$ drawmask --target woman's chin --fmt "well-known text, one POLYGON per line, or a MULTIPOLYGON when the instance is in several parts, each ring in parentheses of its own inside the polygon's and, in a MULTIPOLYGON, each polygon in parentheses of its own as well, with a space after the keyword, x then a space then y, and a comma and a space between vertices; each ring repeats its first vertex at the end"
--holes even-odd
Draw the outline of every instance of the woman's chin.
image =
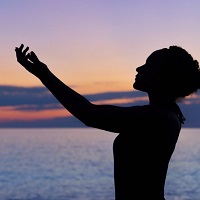
POLYGON ((133 82, 133 87, 136 91, 137 90, 145 92, 147 91, 146 88, 142 87, 143 86, 139 84, 138 85, 136 81, 134 84, 133 82))
POLYGON ((134 84, 133 82, 133 88, 137 90, 140 90, 140 88, 138 84, 137 83, 136 81, 134 84))

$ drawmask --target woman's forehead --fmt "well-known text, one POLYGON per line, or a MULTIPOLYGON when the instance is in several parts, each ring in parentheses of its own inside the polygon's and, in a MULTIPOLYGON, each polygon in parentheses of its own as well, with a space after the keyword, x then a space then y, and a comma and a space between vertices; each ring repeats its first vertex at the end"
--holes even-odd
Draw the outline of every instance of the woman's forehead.
POLYGON ((164 49, 159 49, 150 54, 148 58, 146 59, 148 60, 152 60, 153 61, 154 60, 163 59, 167 58, 168 54, 168 49, 166 48, 162 48, 164 49))

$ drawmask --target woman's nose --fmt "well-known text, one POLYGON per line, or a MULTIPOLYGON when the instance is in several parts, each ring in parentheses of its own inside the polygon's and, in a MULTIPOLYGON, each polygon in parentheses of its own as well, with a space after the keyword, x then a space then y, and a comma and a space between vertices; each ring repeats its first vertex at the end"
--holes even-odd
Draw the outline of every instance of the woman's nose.
POLYGON ((140 72, 142 68, 142 66, 138 67, 136 69, 137 72, 140 72))

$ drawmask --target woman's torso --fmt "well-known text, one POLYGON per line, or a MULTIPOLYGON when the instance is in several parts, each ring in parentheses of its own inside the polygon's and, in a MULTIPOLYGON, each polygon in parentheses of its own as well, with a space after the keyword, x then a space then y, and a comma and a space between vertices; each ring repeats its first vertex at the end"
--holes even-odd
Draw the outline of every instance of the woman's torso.
POLYGON ((130 200, 134 199, 141 200, 149 198, 156 200, 164 200, 164 187, 168 165, 170 159, 175 147, 178 137, 180 129, 180 123, 175 112, 169 110, 164 108, 159 108, 148 106, 141 106, 140 108, 145 114, 145 109, 147 109, 147 114, 143 117, 138 119, 134 117, 134 121, 130 121, 129 125, 124 132, 122 132, 116 137, 113 145, 114 159, 114 172, 116 196, 116 200, 130 200))

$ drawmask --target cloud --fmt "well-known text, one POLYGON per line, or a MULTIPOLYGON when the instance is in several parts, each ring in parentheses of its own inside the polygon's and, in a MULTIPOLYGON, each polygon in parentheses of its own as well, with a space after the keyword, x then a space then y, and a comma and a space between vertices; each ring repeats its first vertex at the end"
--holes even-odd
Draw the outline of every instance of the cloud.
MULTIPOLYGON (((86 127, 81 122, 74 117, 69 114, 52 94, 44 87, 24 87, 12 86, 0 85, 0 128, 7 127, 86 127)), ((134 91, 128 91, 110 92, 91 94, 86 94, 84 95, 88 100, 97 104, 109 104, 123 106, 142 105, 148 102, 147 94, 143 92, 132 90, 134 91)), ((187 97, 184 101, 179 103, 180 106, 186 119, 186 124, 185 122, 184 127, 200 127, 200 121, 198 120, 200 115, 200 96, 199 92, 187 97)))
POLYGON ((0 128, 67 128, 65 127, 71 128, 77 127, 75 128, 85 128, 86 126, 80 121, 74 117, 72 116, 69 117, 60 117, 49 119, 42 119, 29 121, 17 120, 2 122, 0 120, 0 128))
POLYGON ((57 104, 59 103, 58 102, 52 94, 44 87, 27 87, 7 86, 0 86, 0 107, 3 106, 13 106, 18 110, 37 110, 46 109, 47 107, 52 108, 57 108, 61 106, 57 104))
MULTIPOLYGON (((61 105, 55 97, 44 87, 28 87, 6 86, 0 86, 0 107, 8 106, 12 106, 17 110, 29 111, 34 110, 57 109, 62 107, 61 105)), ((83 95, 90 101, 95 102, 99 102, 103 103, 103 102, 116 100, 118 105, 124 104, 126 98, 127 102, 134 101, 134 97, 137 102, 142 101, 144 101, 144 99, 140 99, 137 97, 143 97, 148 96, 144 93, 143 93, 136 91, 123 91, 121 92, 110 92, 93 94, 89 94, 83 95), (120 99, 121 101, 123 103, 120 103, 120 99)))

